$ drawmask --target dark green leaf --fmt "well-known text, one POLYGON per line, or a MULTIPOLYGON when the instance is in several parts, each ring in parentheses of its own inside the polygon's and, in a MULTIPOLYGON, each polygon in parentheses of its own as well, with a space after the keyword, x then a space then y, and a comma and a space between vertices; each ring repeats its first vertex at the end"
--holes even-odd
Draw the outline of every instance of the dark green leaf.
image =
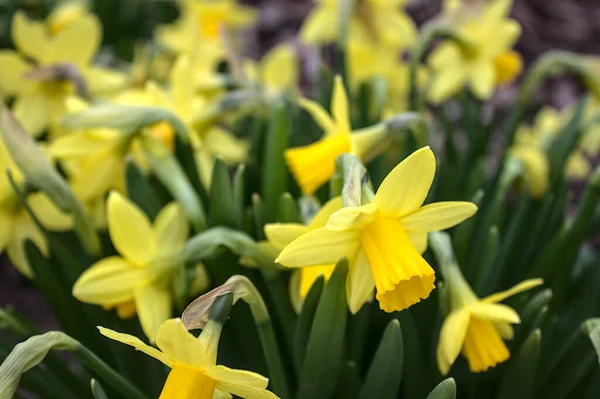
POLYGON ((126 166, 126 187, 127 195, 152 221, 161 209, 161 205, 150 183, 140 170, 133 160, 128 160, 126 166))
POLYGON ((234 196, 231 177, 227 166, 221 158, 217 158, 214 163, 210 193, 210 208, 211 226, 225 226, 233 228, 237 228, 239 219, 237 216, 237 208, 234 196))
POLYGON ((497 399, 527 399, 532 398, 533 389, 537 370, 540 348, 541 334, 539 329, 534 331, 524 343, 519 350, 516 357, 510 361, 509 367, 504 377, 497 399))
POLYGON ((296 326, 294 338, 294 358, 297 369, 299 371, 303 363, 311 329, 316 311, 322 294, 324 283, 324 276, 319 276, 315 281, 309 291, 304 301, 296 326))
POLYGON ((456 384, 453 378, 448 378, 436 386, 432 392, 428 395, 426 399, 456 399, 456 384))

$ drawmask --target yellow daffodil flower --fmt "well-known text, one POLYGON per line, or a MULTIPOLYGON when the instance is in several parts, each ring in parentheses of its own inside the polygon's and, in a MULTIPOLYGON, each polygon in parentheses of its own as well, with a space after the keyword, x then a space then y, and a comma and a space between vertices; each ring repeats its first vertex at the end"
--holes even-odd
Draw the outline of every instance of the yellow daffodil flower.
POLYGON ((499 292, 482 299, 478 298, 467 283, 456 265, 451 265, 446 283, 449 290, 450 304, 451 309, 442 326, 437 351, 437 361, 439 369, 443 375, 447 374, 461 351, 469 363, 469 367, 472 372, 483 372, 496 365, 509 359, 510 354, 502 339, 512 339, 513 331, 511 324, 520 323, 520 318, 516 311, 508 306, 498 303, 509 297, 538 286, 544 282, 540 279, 527 280, 505 291, 499 292))
POLYGON ((287 164, 303 192, 307 194, 312 194, 321 186, 330 179, 334 172, 336 158, 343 153, 349 152, 362 160, 369 152, 387 133, 384 129, 365 128, 352 132, 350 122, 348 99, 341 77, 337 76, 335 80, 331 105, 332 117, 316 102, 302 97, 299 101, 299 105, 307 111, 324 131, 324 137, 317 142, 306 146, 289 149, 285 151, 285 157, 287 164))
POLYGON ((519 37, 521 29, 517 22, 507 17, 512 4, 512 0, 495 0, 479 7, 467 5, 452 10, 451 20, 459 37, 465 41, 464 45, 459 45, 454 42, 447 41, 435 48, 429 59, 429 63, 434 72, 434 78, 428 94, 431 101, 437 104, 458 93, 462 87, 468 84, 473 93, 480 99, 486 99, 490 97, 495 87, 508 82, 518 75, 522 67, 520 56, 515 52, 511 48, 519 37))
MULTIPOLYGON (((348 25, 350 39, 364 40, 376 43, 383 43, 396 46, 408 46, 415 40, 416 34, 415 24, 406 13, 401 9, 406 0, 362 0, 355 2, 348 25)), ((315 0, 316 6, 305 21, 301 29, 300 36, 301 40, 309 44, 326 44, 338 41, 340 34, 341 0, 315 0)))
POLYGON ((51 35, 55 35, 64 30, 76 22, 80 18, 84 17, 90 13, 83 1, 68 1, 56 6, 48 17, 47 23, 48 25, 48 31, 51 35))
MULTIPOLYGON (((273 223, 265 225, 264 231, 268 241, 277 251, 281 251, 289 244, 297 238, 309 232, 325 226, 330 216, 335 212, 342 208, 341 197, 335 197, 324 204, 316 214, 308 225, 297 223, 273 223)), ((293 300, 292 302, 299 305, 301 301, 305 298, 316 279, 322 274, 327 281, 331 275, 336 264, 328 264, 303 268, 299 270, 299 279, 291 279, 290 283, 297 282, 298 284, 291 287, 290 294, 293 300), (299 297, 299 301, 294 299, 299 297)), ((299 309, 300 305, 295 307, 299 309)))
MULTIPOLYGON (((189 56, 180 56, 173 67, 169 76, 170 92, 165 91, 154 82, 149 82, 143 91, 130 91, 124 93, 114 101, 122 104, 135 105, 148 105, 160 107, 170 110, 181 120, 186 127, 193 147, 201 175, 201 181, 209 188, 214 160, 218 156, 222 157, 226 163, 233 166, 246 160, 250 146, 246 141, 239 139, 220 126, 209 126, 206 130, 200 131, 194 127, 195 120, 201 109, 209 104, 206 99, 196 94, 196 90, 194 82, 194 67, 189 56)), ((174 141, 174 131, 168 124, 159 124, 151 128, 151 135, 164 138, 160 141, 174 141)))
POLYGON ((239 5, 235 0, 186 0, 181 3, 181 17, 173 24, 160 27, 156 34, 158 41, 175 53, 192 53, 198 45, 207 42, 220 40, 221 29, 236 30, 250 25, 256 20, 256 13, 251 8, 239 5))
POLYGON ((256 84, 264 93, 267 98, 277 98, 287 91, 295 92, 299 79, 299 61, 294 48, 292 45, 284 43, 276 46, 265 54, 258 65, 250 60, 246 61, 246 73, 251 82, 256 82, 256 84))
MULTIPOLYGON (((17 184, 22 183, 23 177, 19 170, 12 160, 2 140, 0 140, 0 168, 3 172, 0 177, 0 251, 5 251, 12 264, 16 267, 18 271, 29 278, 34 278, 33 273, 25 255, 24 246, 25 240, 31 240, 44 254, 48 254, 48 245, 43 235, 20 202, 10 183, 6 171, 10 170, 14 180, 17 184)), ((44 193, 39 192, 28 195, 27 203, 41 223, 50 230, 64 231, 72 227, 71 217, 61 212, 44 193)))
POLYGON ((160 327, 157 334, 156 344, 160 350, 145 344, 136 337, 99 327, 100 332, 106 337, 133 347, 163 363, 171 369, 159 399, 207 399, 236 396, 237 397, 255 399, 277 399, 276 395, 267 390, 268 379, 256 373, 248 371, 231 369, 227 367, 216 364, 218 347, 222 326, 210 320, 197 339, 187 331, 180 319, 171 319, 164 322, 160 327))
POLYGON ((137 313, 143 330, 152 343, 155 339, 156 333, 161 324, 170 317, 172 304, 171 281, 178 265, 172 256, 185 244, 190 228, 183 212, 177 204, 171 203, 161 210, 152 224, 146 215, 134 204, 117 192, 111 192, 107 204, 107 216, 109 235, 119 255, 103 259, 93 265, 82 274, 73 287, 73 295, 82 302, 101 305, 107 308, 116 307, 121 316, 129 316, 137 313))
POLYGON ((348 305, 352 313, 357 313, 376 286, 376 298, 384 311, 389 312, 402 310, 428 297, 434 286, 435 272, 421 255, 427 249, 427 233, 449 228, 472 216, 478 208, 473 204, 466 202, 440 202, 422 206, 435 176, 435 156, 428 146, 414 153, 394 168, 381 184, 372 202, 358 207, 345 207, 333 214, 325 227, 308 232, 292 242, 283 249, 276 262, 288 267, 300 267, 335 263, 342 257, 347 257, 350 264, 347 286, 348 305))
POLYGON ((14 113, 28 132, 37 135, 47 128, 55 124, 65 111, 65 99, 77 92, 83 95, 113 91, 123 86, 125 82, 122 75, 91 64, 92 59, 97 52, 101 43, 102 28, 98 18, 90 13, 86 13, 75 19, 67 22, 61 19, 60 24, 51 18, 52 23, 49 27, 43 22, 31 21, 21 12, 17 12, 13 18, 12 29, 12 37, 17 51, 7 50, 0 50, 0 90, 9 96, 15 96, 14 113))

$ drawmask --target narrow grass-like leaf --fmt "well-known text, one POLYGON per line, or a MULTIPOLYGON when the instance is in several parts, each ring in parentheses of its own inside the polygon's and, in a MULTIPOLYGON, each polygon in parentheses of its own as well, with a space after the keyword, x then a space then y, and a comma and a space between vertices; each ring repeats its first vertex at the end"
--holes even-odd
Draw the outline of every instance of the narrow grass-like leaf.
POLYGON ((161 209, 161 205, 150 183, 133 160, 128 160, 126 164, 125 177, 126 175, 126 189, 128 198, 132 200, 135 204, 139 206, 152 221, 161 209))
POLYGON ((496 399, 531 399, 538 365, 538 361, 540 349, 541 333, 539 329, 531 333, 529 337, 520 348, 515 358, 511 360, 501 385, 496 399))
POLYGON ((284 103, 278 103, 272 110, 266 135, 261 168, 261 195, 265 202, 267 213, 267 222, 273 222, 277 220, 279 201, 282 194, 288 190, 288 174, 284 156, 284 152, 288 145, 288 123, 286 109, 284 103))
POLYGON ((230 174, 229 169, 222 159, 216 158, 214 164, 209 197, 210 199, 210 208, 211 226, 224 226, 234 228, 238 227, 237 209, 234 196, 232 181, 230 174))
POLYGON ((294 337, 294 360, 297 370, 300 371, 305 355, 310 333, 317 308, 322 294, 324 283, 324 276, 319 276, 315 281, 309 291, 304 301, 296 326, 294 337))
POLYGON ((436 386, 427 397, 426 399, 455 399, 457 391, 456 390, 456 384, 454 378, 448 378, 436 386))

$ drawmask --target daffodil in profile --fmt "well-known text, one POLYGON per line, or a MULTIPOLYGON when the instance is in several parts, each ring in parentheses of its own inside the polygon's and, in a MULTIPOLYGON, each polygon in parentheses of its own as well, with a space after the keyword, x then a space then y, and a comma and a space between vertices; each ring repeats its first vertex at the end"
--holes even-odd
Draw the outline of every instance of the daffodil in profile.
POLYGON ((21 12, 17 12, 14 16, 12 24, 12 38, 17 51, 9 50, 0 50, 0 91, 15 98, 13 111, 28 132, 35 135, 54 125, 65 112, 65 99, 75 94, 84 95, 110 93, 122 87, 125 83, 124 75, 105 68, 92 65, 92 60, 101 45, 102 29, 99 19, 93 14, 84 11, 77 18, 55 17, 51 16, 48 23, 30 20, 21 12))
POLYGON ((285 153, 286 162, 304 194, 312 194, 332 177, 335 167, 335 159, 343 153, 349 152, 363 161, 369 153, 385 136, 387 132, 384 128, 377 126, 352 131, 351 126, 349 105, 346 91, 341 77, 337 76, 335 80, 331 104, 331 116, 317 102, 304 98, 299 99, 299 105, 309 113, 324 132, 324 136, 318 141, 310 145, 288 149, 285 153))
MULTIPOLYGON (((17 184, 23 183, 23 176, 11 158, 3 141, 0 140, 0 184, 0 251, 5 252, 11 262, 19 272, 30 278, 34 278, 33 272, 25 254, 24 245, 26 240, 32 241, 44 254, 48 254, 48 246, 46 240, 18 198, 11 185, 7 173, 8 169, 17 184)), ((70 215, 61 212, 44 193, 38 192, 27 195, 27 203, 35 215, 39 219, 43 226, 50 230, 62 231, 69 230, 72 226, 72 221, 70 215)))
POLYGON ((499 303, 509 297, 538 286, 544 282, 540 279, 533 279, 524 281, 505 291, 499 292, 481 299, 477 297, 462 275, 457 265, 453 263, 448 269, 445 284, 448 290, 450 305, 450 312, 445 319, 442 326, 437 351, 437 362, 440 371, 443 375, 447 374, 460 353, 467 359, 471 372, 483 372, 509 359, 510 353, 502 339, 512 339, 513 333, 512 324, 520 323, 520 318, 517 312, 509 306, 499 303))
POLYGON ((433 70, 434 78, 428 94, 430 100, 434 103, 439 103, 458 93, 465 85, 480 99, 488 99, 496 87, 514 79, 523 68, 520 55, 511 49, 520 35, 521 29, 517 21, 508 18, 512 0, 494 0, 488 3, 473 5, 466 3, 461 6, 449 7, 448 23, 455 31, 462 42, 446 41, 435 48, 429 58, 429 63, 433 70))
POLYGON ((162 324, 158 330, 156 337, 156 343, 159 349, 146 345, 136 337, 99 327, 100 332, 106 337, 133 347, 163 363, 171 369, 162 391, 159 399, 196 399, 229 398, 233 395, 237 397, 253 399, 277 399, 276 395, 267 390, 268 379, 259 374, 249 371, 232 369, 221 365, 217 365, 217 354, 222 325, 214 321, 209 321, 198 338, 187 331, 180 319, 169 319, 162 324))
POLYGON ((434 178, 436 166, 434 154, 427 146, 411 155, 393 169, 381 184, 371 202, 357 207, 345 207, 332 214, 325 227, 313 230, 299 237, 283 249, 276 262, 288 267, 302 267, 335 263, 342 257, 348 258, 350 266, 347 282, 347 297, 350 311, 355 314, 371 295, 374 287, 381 309, 387 312, 403 310, 427 297, 434 288, 435 272, 421 255, 427 249, 427 233, 447 229, 467 219, 476 212, 477 206, 468 202, 442 202, 423 205, 434 178))
POLYGON ((81 275, 73 287, 73 295, 80 301, 116 309, 121 316, 130 316, 137 313, 143 330, 152 343, 161 324, 171 316, 172 296, 170 284, 178 265, 173 255, 185 244, 189 230, 188 223, 182 210, 177 204, 172 203, 162 208, 152 224, 144 213, 134 204, 117 192, 110 192, 107 205, 107 217, 109 234, 118 254, 101 260, 94 264, 81 275))
MULTIPOLYGON (((297 238, 313 230, 324 227, 332 214, 342 208, 342 204, 341 197, 334 197, 322 206, 320 210, 316 213, 308 225, 297 223, 273 223, 265 225, 264 231, 269 244, 273 246, 277 251, 281 251, 289 244, 297 238)), ((299 271, 299 276, 290 280, 291 284, 298 283, 290 288, 290 294, 297 309, 301 307, 296 305, 301 303, 307 295, 315 280, 322 275, 327 280, 333 272, 336 264, 328 264, 302 268, 299 271)))

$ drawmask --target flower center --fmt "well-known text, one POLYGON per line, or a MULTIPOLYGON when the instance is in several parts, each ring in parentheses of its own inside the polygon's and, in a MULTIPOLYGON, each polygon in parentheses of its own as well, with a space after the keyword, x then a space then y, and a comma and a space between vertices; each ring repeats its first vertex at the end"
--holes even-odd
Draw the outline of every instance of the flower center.
POLYGON ((164 386, 159 399, 212 399, 214 392, 216 382, 201 371, 178 363, 171 371, 164 386))
POLYGON ((382 309, 387 312, 397 311, 407 308, 423 299, 427 298, 434 287, 435 272, 416 250, 404 228, 398 220, 393 218, 378 217, 366 227, 361 230, 360 237, 361 245, 372 271, 377 291, 376 297, 382 309))

